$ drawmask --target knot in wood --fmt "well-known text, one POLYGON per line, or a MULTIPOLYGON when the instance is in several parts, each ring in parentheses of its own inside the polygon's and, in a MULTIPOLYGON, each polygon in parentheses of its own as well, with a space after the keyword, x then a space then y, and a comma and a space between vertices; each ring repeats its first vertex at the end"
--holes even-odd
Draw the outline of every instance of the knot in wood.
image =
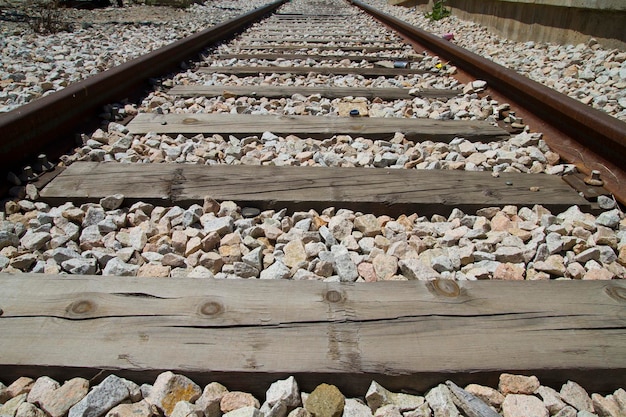
POLYGON ((613 299, 617 301, 624 302, 626 301, 626 288, 623 287, 618 285, 607 285, 609 286, 605 287, 605 292, 613 299))
POLYGON ((331 303, 337 303, 343 301, 344 298, 341 292, 336 290, 330 290, 326 292, 324 297, 326 301, 327 301, 331 303))
POLYGON ((67 308, 65 312, 75 315, 84 315, 91 312, 95 309, 96 305, 94 302, 87 300, 80 300, 72 302, 67 308))
POLYGON ((461 294, 461 289, 455 281, 447 279, 437 279, 430 282, 430 287, 436 294, 441 295, 448 297, 457 297, 461 294))
POLYGON ((191 125, 196 124, 198 123, 198 119, 194 118, 186 118, 182 120, 182 123, 185 125, 191 125))
POLYGON ((210 301, 205 303, 200 306, 200 312, 202 315, 209 316, 214 316, 220 314, 224 309, 222 304, 218 302, 214 301, 210 301))

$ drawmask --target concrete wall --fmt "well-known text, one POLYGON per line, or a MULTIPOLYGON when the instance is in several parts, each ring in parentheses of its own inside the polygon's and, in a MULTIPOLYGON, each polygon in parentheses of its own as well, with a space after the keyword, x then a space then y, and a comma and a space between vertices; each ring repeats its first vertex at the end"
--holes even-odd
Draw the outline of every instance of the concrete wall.
MULTIPOLYGON (((447 0, 445 5, 452 10, 452 14, 462 19, 476 22, 488 27, 503 37, 519 41, 539 41, 576 44, 586 42, 593 37, 604 47, 615 48, 626 51, 626 0, 447 0)), ((390 4, 399 4, 412 7, 416 6, 421 11, 431 10, 433 0, 388 0, 390 4)))

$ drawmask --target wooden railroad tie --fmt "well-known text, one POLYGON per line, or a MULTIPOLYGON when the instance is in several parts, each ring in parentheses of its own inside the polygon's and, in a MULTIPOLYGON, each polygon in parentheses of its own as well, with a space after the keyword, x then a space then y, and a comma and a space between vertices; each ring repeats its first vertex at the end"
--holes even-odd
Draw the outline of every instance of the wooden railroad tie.
POLYGON ((269 66, 234 66, 222 67, 213 66, 209 67, 201 67, 198 71, 205 74, 212 73, 231 74, 240 76, 245 75, 257 75, 261 73, 272 74, 272 73, 281 74, 307 75, 311 73, 326 75, 347 75, 352 74, 367 77, 378 77, 383 76, 388 77, 392 77, 400 75, 408 75, 423 74, 427 71, 421 69, 385 68, 371 68, 327 67, 291 67, 269 66))
POLYGON ((354 135, 377 139, 391 139, 396 132, 402 132, 408 140, 429 140, 447 143, 456 137, 463 137, 470 141, 495 141, 508 138, 509 134, 504 130, 483 121, 474 121, 436 120, 416 118, 335 117, 266 115, 210 114, 171 114, 163 115, 152 113, 142 113, 135 117, 127 126, 131 134, 145 134, 149 132, 168 134, 194 134, 205 133, 210 134, 259 135, 266 131, 279 135, 287 135, 291 134, 314 138, 327 137, 340 134, 354 135))
POLYGON ((499 371, 536 374, 545 386, 573 379, 597 392, 624 385, 626 372, 626 307, 626 282, 502 281, 455 282, 450 280, 352 284, 309 281, 221 280, 173 278, 150 278, 23 274, 0 274, 2 285, 0 296, 0 372, 7 381, 26 374, 47 375, 62 381, 80 375, 90 379, 105 370, 141 383, 153 381, 157 373, 168 370, 187 375, 202 385, 217 380, 233 390, 240 389, 262 397, 267 386, 276 380, 293 374, 303 390, 309 392, 320 382, 333 382, 347 395, 362 395, 373 379, 391 390, 409 389, 421 392, 450 378, 463 385, 471 382, 496 385, 499 371))
POLYGON ((303 49, 309 50, 313 49, 318 50, 332 51, 336 50, 351 51, 378 52, 401 51, 409 51, 407 47, 389 47, 391 46, 384 47, 362 46, 330 46, 326 45, 322 46, 285 45, 272 45, 268 44, 264 45, 246 45, 242 44, 236 46, 241 50, 305 50, 303 49))
POLYGON ((510 205, 527 206, 541 204, 552 210, 563 210, 575 204, 589 210, 589 203, 568 186, 560 177, 540 174, 525 174, 503 173, 496 179, 489 172, 473 172, 438 170, 411 170, 372 168, 341 168, 222 165, 209 166, 186 164, 135 164, 75 162, 43 189, 40 194, 42 200, 54 204, 72 201, 76 203, 95 202, 108 195, 123 193, 127 202, 144 201, 159 205, 175 204, 185 206, 202 202, 206 195, 221 201, 232 200, 243 206, 250 206, 262 209, 278 209, 287 208, 291 211, 315 209, 319 211, 331 206, 393 216, 415 213, 426 215, 450 213, 455 207, 471 214, 481 207, 510 205), (539 191, 530 191, 531 187, 539 186, 539 191))
POLYGON ((462 94, 462 90, 438 89, 431 88, 427 89, 379 88, 330 87, 311 87, 277 86, 215 86, 193 85, 178 85, 169 90, 169 94, 184 97, 196 97, 201 96, 208 97, 227 96, 264 97, 271 98, 290 97, 297 93, 306 97, 317 94, 331 99, 349 97, 364 97, 370 99, 379 98, 383 100, 396 100, 405 99, 409 100, 415 97, 442 98, 451 98, 462 94))
POLYGON ((244 60, 256 59, 261 60, 275 60, 279 59, 292 60, 302 60, 313 59, 317 61, 322 60, 332 60, 339 61, 347 59, 358 62, 363 61, 371 62, 384 61, 396 61, 413 62, 420 61, 424 58, 420 55, 411 54, 405 57, 380 56, 368 55, 335 55, 333 54, 327 55, 295 53, 262 53, 258 54, 244 53, 223 53, 211 57, 218 59, 230 59, 234 58, 244 60))

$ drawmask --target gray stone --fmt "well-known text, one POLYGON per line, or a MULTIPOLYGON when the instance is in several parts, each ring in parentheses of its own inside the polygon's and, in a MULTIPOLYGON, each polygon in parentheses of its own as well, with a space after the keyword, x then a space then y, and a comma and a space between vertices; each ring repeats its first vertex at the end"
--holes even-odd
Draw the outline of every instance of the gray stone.
POLYGON ((614 208, 616 204, 615 200, 612 198, 604 195, 600 195, 597 199, 597 204, 598 202, 599 207, 605 210, 610 210, 614 208))
POLYGON ((21 238, 20 243, 25 249, 31 251, 40 249, 44 247, 47 242, 51 240, 51 235, 46 232, 31 232, 29 231, 21 238))
POLYGON ((360 400, 356 399, 347 399, 346 398, 342 417, 372 417, 373 415, 371 409, 367 405, 363 404, 360 400))
POLYGON ((119 258, 116 257, 108 261, 102 272, 102 275, 115 276, 136 276, 140 266, 126 263, 119 258))
POLYGON ((358 272, 355 264, 352 259, 348 250, 344 245, 334 245, 331 247, 331 251, 334 261, 334 269, 342 282, 354 282, 358 277, 358 272))
POLYGON ((130 401, 134 402, 138 402, 142 400, 143 399, 143 395, 142 395, 140 386, 134 382, 124 378, 120 378, 126 385, 129 391, 129 395, 130 401))
POLYGON ((517 263, 524 262, 524 252, 523 248, 518 247, 506 246, 499 246, 495 252, 496 260, 500 262, 507 263, 517 263))
POLYGON ((372 412, 374 412, 380 407, 392 403, 391 399, 392 393, 383 387, 375 381, 372 381, 365 396, 368 405, 372 412))
POLYGON ((599 260, 601 262, 606 265, 610 264, 617 260, 617 255, 612 248, 608 246, 601 245, 597 247, 600 253, 599 260))
POLYGON ((256 408, 251 406, 246 406, 248 407, 243 407, 223 414, 223 417, 264 417, 264 414, 260 410, 256 408))
POLYGON ((549 387, 544 386, 540 386, 536 392, 542 399, 545 407, 547 408, 551 415, 553 415, 557 413, 567 406, 562 400, 559 393, 555 390, 549 387))
POLYGON ((586 411, 593 412, 593 404, 591 399, 588 393, 578 384, 572 381, 568 381, 567 383, 563 385, 560 391, 561 399, 565 402, 573 406, 579 411, 586 411))
POLYGON ((61 265, 64 270, 71 274, 89 275, 97 273, 97 263, 96 259, 90 258, 73 258, 62 262, 61 265))
POLYGON ((560 252, 563 248, 563 242, 562 237, 559 233, 551 232, 546 237, 546 243, 549 254, 554 254, 560 252))
POLYGON ((186 259, 184 256, 173 253, 166 253, 161 260, 162 265, 174 267, 174 268, 177 267, 186 268, 187 264, 186 259))
POLYGON ((248 264, 244 262, 234 262, 233 264, 234 270, 234 274, 242 278, 253 278, 259 276, 259 270, 253 266, 248 264))
POLYGON ((288 279, 291 275, 290 269, 279 260, 276 260, 274 263, 260 273, 260 279, 288 279))
POLYGON ((221 400, 228 391, 226 387, 216 382, 211 382, 204 389, 201 396, 197 400, 195 404, 202 408, 206 417, 220 417, 222 414, 220 407, 221 400))
POLYGON ((90 226, 95 226, 106 218, 105 210, 100 207, 92 206, 87 209, 82 224, 83 227, 86 228, 90 226))
POLYGON ((600 249, 597 247, 593 247, 588 249, 587 249, 575 256, 574 259, 577 262, 581 263, 585 263, 591 260, 596 260, 596 261, 600 259, 600 249))
POLYGON ((260 246, 250 251, 248 254, 247 254, 242 257, 242 261, 258 270, 263 270, 263 252, 265 248, 264 246, 260 246))
POLYGON ((440 273, 446 271, 453 271, 455 268, 449 256, 441 255, 435 257, 431 259, 432 268, 436 271, 440 273))
POLYGON ((0 231, 0 249, 10 246, 18 248, 20 241, 17 235, 13 233, 6 231, 0 231))
POLYGON ((53 259, 58 264, 59 264, 70 259, 76 258, 80 258, 82 256, 78 252, 66 247, 59 247, 54 249, 50 252, 45 252, 53 259))
POLYGON ((97 225, 98 224, 84 227, 80 235, 79 241, 82 249, 86 250, 91 249, 95 247, 100 247, 104 245, 102 241, 103 237, 97 225))
POLYGON ((299 389, 295 377, 291 376, 284 380, 279 380, 271 384, 269 388, 266 392, 266 403, 272 406, 280 402, 284 403, 288 408, 290 410, 295 408, 301 405, 301 401, 299 389))
POLYGON ((441 384, 427 392, 425 397, 427 402, 434 413, 434 417, 459 417, 461 416, 453 401, 452 393, 450 391, 445 385, 441 384))
POLYGON ((195 204, 190 207, 183 213, 182 224, 185 228, 190 226, 200 221, 200 219, 203 214, 203 208, 197 204, 195 204))
POLYGON ((596 223, 613 229, 619 224, 620 220, 620 213, 618 209, 613 210, 604 212, 599 215, 596 219, 596 223))
POLYGON ((128 243, 131 248, 138 251, 142 251, 147 242, 147 236, 146 232, 139 227, 134 227, 129 230, 128 243))
POLYGON ((222 236, 228 233, 232 233, 234 229, 234 221, 232 217, 214 217, 210 215, 204 214, 200 220, 203 226, 205 233, 210 234, 208 233, 215 232, 222 236))
POLYGON ((334 216, 330 221, 327 226, 329 230, 337 241, 341 241, 351 234, 353 227, 353 223, 345 218, 341 216, 334 216))
POLYGON ((287 407, 285 403, 279 402, 271 406, 267 403, 265 403, 261 406, 260 410, 264 417, 287 417, 287 407))
POLYGON ((101 199, 99 203, 106 210, 114 210, 120 207, 123 203, 125 196, 122 194, 116 194, 108 196, 107 196, 101 199))
POLYGON ((333 235, 330 231, 326 226, 321 226, 318 231, 320 235, 327 247, 331 247, 337 244, 337 241, 333 235))
POLYGON ((10 259, 7 257, 3 255, 0 255, 0 270, 6 268, 10 263, 10 259))
POLYGON ((10 266, 22 270, 26 270, 29 268, 38 260, 37 255, 30 253, 24 254, 11 259, 10 266))
POLYGON ((99 417, 104 415, 110 410, 130 397, 130 394, 127 386, 122 379, 114 375, 111 375, 106 378, 98 385, 91 390, 82 400, 70 408, 68 417, 99 417))
POLYGON ((410 280, 431 280, 440 279, 441 275, 428 264, 420 260, 416 259, 407 259, 403 260, 400 260, 398 264, 400 268, 401 274, 410 280))

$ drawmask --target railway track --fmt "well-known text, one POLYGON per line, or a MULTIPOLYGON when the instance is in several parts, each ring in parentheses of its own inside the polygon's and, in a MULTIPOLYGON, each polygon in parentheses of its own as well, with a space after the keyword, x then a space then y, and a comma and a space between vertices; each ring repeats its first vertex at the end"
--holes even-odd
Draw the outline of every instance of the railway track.
POLYGON ((475 382, 496 386, 501 371, 537 375, 545 385, 559 386, 571 378, 591 390, 611 392, 625 384, 625 221, 611 194, 623 203, 624 124, 576 104, 462 51, 357 2, 326 1, 312 4, 276 2, 80 83, 1 117, 0 126, 12 139, 2 144, 3 165, 14 170, 45 150, 51 159, 60 155, 61 165, 40 175, 29 187, 13 186, 11 193, 32 198, 6 203, 2 234, 0 318, 3 379, 47 375, 63 380, 79 376, 98 381, 110 373, 148 384, 163 371, 182 373, 200 383, 217 382, 261 396, 270 383, 293 374, 309 393, 320 382, 332 382, 350 396, 364 395, 373 378, 389 389, 422 392, 452 377, 459 384, 475 382), (108 105, 108 123, 90 129, 84 119, 108 105), (190 53, 203 55, 190 69, 166 75, 190 53), (58 146, 72 132, 81 132, 81 143, 72 152, 58 146), (605 187, 584 182, 597 167, 605 187), (397 34, 363 13, 359 8, 401 31, 397 34), (153 77, 153 90, 145 93, 145 77, 153 77))

